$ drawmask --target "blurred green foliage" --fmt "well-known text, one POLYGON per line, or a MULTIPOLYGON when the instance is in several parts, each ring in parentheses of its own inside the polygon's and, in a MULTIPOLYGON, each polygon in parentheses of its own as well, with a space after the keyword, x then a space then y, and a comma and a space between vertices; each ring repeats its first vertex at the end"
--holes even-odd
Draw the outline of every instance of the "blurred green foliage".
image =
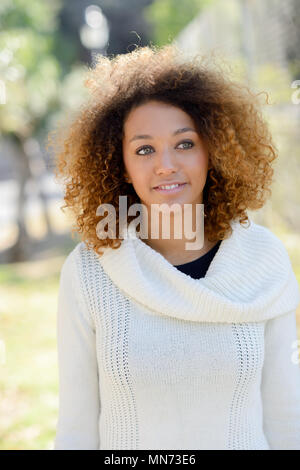
POLYGON ((85 94, 82 84, 84 69, 83 65, 69 61, 59 62, 56 52, 60 44, 60 36, 57 26, 57 16, 62 3, 58 0, 53 0, 49 2, 42 2, 38 0, 2 0, 0 7, 0 78, 5 83, 6 101, 4 105, 0 106, 0 135, 12 134, 17 136, 21 139, 34 135, 46 135, 54 122, 62 113, 66 113, 76 107, 85 94), (74 95, 74 85, 70 89, 67 85, 76 81, 76 92, 74 95), (66 101, 69 105, 65 108, 66 101))
POLYGON ((144 17, 153 24, 153 42, 160 46, 168 43, 174 40, 176 35, 199 13, 201 9, 205 7, 213 1, 211 0, 157 0, 144 10, 144 17))

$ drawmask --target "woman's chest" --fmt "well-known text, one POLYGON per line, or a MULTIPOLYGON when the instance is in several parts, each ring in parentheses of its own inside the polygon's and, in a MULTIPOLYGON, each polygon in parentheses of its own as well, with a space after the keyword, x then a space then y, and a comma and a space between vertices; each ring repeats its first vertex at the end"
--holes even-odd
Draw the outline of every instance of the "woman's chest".
POLYGON ((156 382, 163 382, 167 385, 182 383, 193 380, 203 383, 215 383, 235 380, 251 382, 257 382, 260 377, 264 359, 264 322, 231 324, 208 322, 196 322, 186 321, 150 311, 134 301, 128 299, 119 292, 114 295, 101 304, 101 311, 97 311, 97 349, 99 353, 98 358, 102 371, 113 380, 119 380, 120 376, 127 375, 133 377, 136 382, 142 385, 152 384, 156 382))

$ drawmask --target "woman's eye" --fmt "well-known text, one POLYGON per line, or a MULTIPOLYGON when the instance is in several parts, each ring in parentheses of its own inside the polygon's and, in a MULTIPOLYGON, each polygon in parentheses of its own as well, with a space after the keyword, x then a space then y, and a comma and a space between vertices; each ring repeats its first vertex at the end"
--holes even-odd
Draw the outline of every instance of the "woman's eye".
POLYGON ((178 145, 189 144, 192 146, 192 147, 185 147, 187 148, 191 148, 195 145, 194 144, 192 141, 185 141, 181 143, 178 145))
POLYGON ((144 146, 142 147, 136 151, 136 154, 141 155, 147 155, 147 153, 141 153, 143 154, 139 153, 139 152, 148 148, 152 148, 149 146, 144 146))
MULTIPOLYGON (((139 153, 140 151, 148 149, 153 147, 150 146, 144 146, 142 147, 136 151, 136 154, 141 155, 145 155, 149 154, 149 152, 143 153, 139 153)), ((187 149, 194 147, 194 143, 191 141, 185 141, 178 144, 179 145, 177 146, 187 144, 191 146, 183 147, 187 149)))

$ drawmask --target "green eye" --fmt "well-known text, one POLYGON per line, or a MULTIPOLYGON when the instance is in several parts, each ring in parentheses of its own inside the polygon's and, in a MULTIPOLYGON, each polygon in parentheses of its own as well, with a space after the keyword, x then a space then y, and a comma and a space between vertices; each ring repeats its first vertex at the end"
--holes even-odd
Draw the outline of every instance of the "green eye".
POLYGON ((142 147, 136 151, 136 154, 139 155, 147 155, 148 153, 143 154, 137 153, 140 152, 142 150, 149 148, 151 148, 151 146, 144 146, 142 147))
MULTIPOLYGON (((151 152, 142 153, 144 154, 138 153, 141 151, 150 148, 152 148, 152 146, 147 145, 138 149, 136 152, 137 155, 149 155, 150 153, 151 152)), ((194 143, 192 141, 186 140, 178 144, 178 146, 183 144, 187 144, 191 145, 187 147, 184 147, 184 149, 189 149, 193 147, 194 145, 194 143)))
POLYGON ((191 147, 185 147, 188 148, 192 148, 194 145, 192 141, 185 141, 183 142, 182 142, 178 145, 185 144, 191 144, 191 147))

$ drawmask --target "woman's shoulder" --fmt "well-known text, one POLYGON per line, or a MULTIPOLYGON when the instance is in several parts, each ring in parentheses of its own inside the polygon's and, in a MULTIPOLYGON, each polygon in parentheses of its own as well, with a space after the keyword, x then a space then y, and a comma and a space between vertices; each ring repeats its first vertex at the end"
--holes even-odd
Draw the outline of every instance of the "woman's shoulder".
POLYGON ((84 247, 82 246, 82 242, 80 242, 69 252, 65 258, 61 267, 60 276, 60 282, 70 286, 76 290, 76 295, 80 295, 81 289, 77 289, 80 287, 80 281, 82 268, 82 264, 86 255, 84 247))
POLYGON ((62 265, 60 277, 60 282, 63 288, 69 289, 76 298, 78 303, 82 305, 84 310, 90 313, 88 315, 92 320, 93 324, 95 324, 95 314, 94 310, 95 298, 100 297, 101 281, 103 270, 99 262, 99 258, 96 252, 92 249, 87 247, 84 242, 78 242, 66 257, 62 265))
POLYGON ((270 228, 255 222, 251 219, 249 219, 249 227, 243 227, 239 223, 238 230, 241 235, 241 239, 243 240, 244 248, 252 251, 255 256, 261 259, 268 258, 272 259, 272 262, 281 264, 286 267, 291 268, 290 258, 286 246, 279 236, 274 233, 270 228))
POLYGON ((78 242, 68 254, 65 259, 63 265, 70 266, 75 263, 78 268, 83 265, 88 265, 92 268, 92 265, 97 265, 99 260, 98 256, 94 250, 90 248, 83 242, 78 242))
POLYGON ((88 248, 84 242, 78 242, 65 258, 61 270, 61 276, 68 277, 71 281, 77 285, 81 292, 88 289, 90 285, 94 284, 95 278, 99 278, 100 271, 103 271, 102 267, 99 261, 99 256, 92 248, 88 248))

